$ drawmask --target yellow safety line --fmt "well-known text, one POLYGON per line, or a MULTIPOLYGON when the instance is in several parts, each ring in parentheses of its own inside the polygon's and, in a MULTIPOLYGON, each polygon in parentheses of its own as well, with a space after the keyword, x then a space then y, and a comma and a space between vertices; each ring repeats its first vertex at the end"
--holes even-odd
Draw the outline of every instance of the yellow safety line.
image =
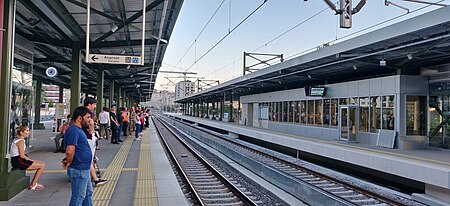
MULTIPOLYGON (((60 169, 62 170, 57 170, 53 169, 51 170, 44 170, 43 173, 46 174, 51 174, 62 173, 66 173, 66 170, 60 169)), ((139 169, 137 168, 122 168, 122 172, 127 172, 136 171, 139 169)), ((33 174, 36 172, 34 171, 26 171, 26 174, 33 174)), ((100 171, 106 171, 106 169, 105 168, 101 168, 100 171)))
POLYGON ((134 138, 127 138, 123 143, 123 144, 117 153, 110 165, 106 169, 103 177, 108 180, 108 183, 101 187, 95 187, 93 195, 93 202, 95 206, 106 206, 108 205, 118 181, 124 165, 128 155, 134 138))
POLYGON ((148 134, 144 134, 141 142, 139 162, 138 172, 136 182, 136 188, 134 198, 134 205, 137 206, 147 205, 156 206, 158 205, 157 201, 153 170, 152 165, 151 159, 150 142, 148 132, 144 132, 148 134))

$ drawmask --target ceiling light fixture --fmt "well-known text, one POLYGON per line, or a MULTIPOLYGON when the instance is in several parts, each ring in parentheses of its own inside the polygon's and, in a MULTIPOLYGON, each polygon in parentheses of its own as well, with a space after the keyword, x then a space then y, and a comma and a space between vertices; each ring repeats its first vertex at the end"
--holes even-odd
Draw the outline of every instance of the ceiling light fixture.
POLYGON ((382 61, 381 59, 379 63, 381 67, 382 65, 383 67, 386 66, 386 61, 382 59, 382 61))
POLYGON ((407 53, 407 58, 410 60, 414 59, 413 58, 412 54, 410 52, 408 55, 407 53))
POLYGON ((357 70, 357 66, 355 65, 353 65, 353 69, 356 70, 357 70))
POLYGON ((312 78, 310 74, 307 75, 310 80, 312 78))
POLYGON ((113 32, 113 33, 117 31, 118 30, 118 26, 116 24, 112 24, 114 25, 111 27, 111 32, 113 32))
POLYGON ((129 64, 126 68, 126 69, 130 69, 131 67, 129 64))

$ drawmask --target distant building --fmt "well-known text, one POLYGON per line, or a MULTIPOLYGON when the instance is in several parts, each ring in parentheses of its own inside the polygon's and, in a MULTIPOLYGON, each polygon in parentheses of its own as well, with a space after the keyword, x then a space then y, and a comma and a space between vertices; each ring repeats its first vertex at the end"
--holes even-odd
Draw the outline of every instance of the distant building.
POLYGON ((195 83, 188 80, 186 81, 181 81, 176 84, 175 89, 175 99, 179 99, 192 94, 195 92, 195 83))
POLYGON ((171 112, 178 112, 177 109, 177 104, 174 103, 175 99, 175 93, 165 90, 157 91, 156 89, 153 93, 152 98, 150 102, 150 105, 164 111, 171 112))

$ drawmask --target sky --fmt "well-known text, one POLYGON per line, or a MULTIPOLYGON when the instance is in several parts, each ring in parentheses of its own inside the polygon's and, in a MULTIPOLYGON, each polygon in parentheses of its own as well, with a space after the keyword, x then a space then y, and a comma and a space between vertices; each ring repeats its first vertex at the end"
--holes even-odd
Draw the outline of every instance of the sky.
MULTIPOLYGON (((403 0, 389 0, 394 3, 410 10, 409 14, 403 9, 392 5, 385 6, 385 0, 369 0, 359 13, 353 15, 352 28, 348 29, 339 28, 339 17, 321 0, 267 0, 264 4, 264 0, 184 0, 184 2, 168 45, 160 71, 193 72, 197 75, 187 75, 192 82, 199 78, 206 80, 218 80, 222 83, 242 75, 243 61, 243 52, 282 54, 286 60, 296 57, 307 51, 311 51, 315 48, 326 43, 333 44, 421 14, 439 8, 439 6, 431 6, 421 9, 425 4, 414 3, 403 0), (209 24, 205 27, 209 20, 209 24)), ((181 75, 173 74, 159 73, 156 82, 156 89, 174 91, 174 84, 182 80, 181 75)), ((439 2, 449 6, 450 0, 443 0, 439 2)), ((361 0, 353 0, 353 8, 357 3, 361 0)), ((424 0, 430 2, 438 2, 438 0, 424 0)), ((250 64, 257 63, 249 60, 250 64)))

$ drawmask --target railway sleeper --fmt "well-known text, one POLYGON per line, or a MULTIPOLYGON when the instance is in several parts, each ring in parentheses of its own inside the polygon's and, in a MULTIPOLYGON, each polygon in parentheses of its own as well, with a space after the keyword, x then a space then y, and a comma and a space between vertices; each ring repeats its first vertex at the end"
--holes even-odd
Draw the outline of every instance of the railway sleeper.
POLYGON ((192 182, 193 185, 200 186, 216 185, 220 185, 221 183, 221 182, 216 180, 216 181, 207 182, 203 181, 198 181, 192 182))
POLYGON ((207 204, 205 203, 206 206, 239 206, 246 205, 243 202, 239 201, 240 202, 228 203, 217 203, 211 204, 213 203, 207 204))
POLYGON ((204 189, 198 188, 200 189, 196 189, 197 193, 201 195, 206 194, 212 194, 223 193, 232 192, 227 188, 223 188, 217 189, 211 190, 213 189, 204 189))
POLYGON ((241 200, 235 196, 227 198, 211 198, 213 199, 206 198, 202 198, 203 202, 205 203, 207 202, 212 203, 217 202, 224 203, 224 202, 228 203, 232 203, 241 202, 241 200))
POLYGON ((229 189, 223 186, 225 185, 213 185, 209 186, 202 186, 196 187, 196 190, 199 191, 222 191, 227 189, 229 189))
POLYGON ((313 184, 314 186, 322 188, 333 187, 337 185, 333 183, 326 183, 324 184, 313 184))

